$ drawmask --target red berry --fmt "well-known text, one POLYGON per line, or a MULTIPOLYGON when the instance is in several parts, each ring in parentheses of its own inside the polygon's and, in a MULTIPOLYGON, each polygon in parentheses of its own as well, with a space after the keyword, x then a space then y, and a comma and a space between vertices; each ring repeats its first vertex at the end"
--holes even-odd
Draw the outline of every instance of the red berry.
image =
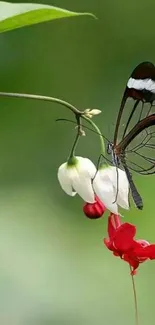
POLYGON ((85 203, 83 207, 83 211, 86 216, 91 219, 96 219, 101 218, 104 213, 106 209, 104 205, 99 199, 96 195, 95 200, 97 201, 94 203, 85 203))

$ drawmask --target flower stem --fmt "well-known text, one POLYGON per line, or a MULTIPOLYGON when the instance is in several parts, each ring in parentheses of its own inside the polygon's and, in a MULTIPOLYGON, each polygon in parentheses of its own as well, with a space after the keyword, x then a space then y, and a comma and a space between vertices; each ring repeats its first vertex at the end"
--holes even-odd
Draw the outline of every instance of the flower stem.
POLYGON ((80 136, 79 132, 78 131, 72 147, 68 160, 69 161, 73 158, 75 154, 75 150, 80 136))
POLYGON ((75 152, 75 150, 77 146, 80 136, 85 135, 84 131, 82 129, 81 123, 81 119, 80 114, 76 114, 77 128, 77 133, 72 147, 68 160, 68 162, 72 161, 72 158, 74 158, 75 152))
POLYGON ((102 153, 104 157, 105 153, 105 145, 103 137, 101 132, 97 125, 89 118, 83 115, 82 118, 88 122, 90 124, 91 124, 96 131, 97 135, 98 134, 100 138, 101 155, 102 153))
POLYGON ((139 325, 139 322, 138 309, 137 299, 136 290, 134 278, 134 275, 132 273, 132 269, 130 265, 131 276, 132 282, 133 292, 134 298, 135 312, 135 325, 139 325))
POLYGON ((54 102, 64 106, 71 110, 76 116, 76 114, 81 115, 85 113, 81 111, 76 108, 76 107, 69 103, 63 100, 56 98, 48 96, 36 95, 32 94, 14 93, 4 92, 0 92, 0 96, 7 97, 23 98, 26 99, 32 99, 46 101, 54 102))

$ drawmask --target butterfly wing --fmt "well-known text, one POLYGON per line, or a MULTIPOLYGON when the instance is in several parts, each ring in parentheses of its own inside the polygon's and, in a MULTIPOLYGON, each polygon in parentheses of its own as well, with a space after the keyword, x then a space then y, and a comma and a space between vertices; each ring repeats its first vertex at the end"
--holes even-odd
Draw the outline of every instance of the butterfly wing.
POLYGON ((115 148, 119 155, 120 159, 125 156, 125 160, 128 167, 130 169, 143 175, 155 174, 155 114, 152 114, 140 120, 130 131, 115 148))
MULTIPOLYGON (((120 126, 120 124, 124 110, 126 111, 127 101, 130 97, 133 101, 133 105, 129 108, 129 115, 126 123, 125 124, 124 133, 123 131, 122 139, 124 138, 137 108, 138 108, 141 102, 143 106, 142 111, 144 110, 145 112, 145 103, 149 103, 151 107, 153 105, 152 104, 155 99, 155 66, 150 62, 142 62, 134 69, 127 82, 123 97, 121 103, 120 108, 117 119, 116 124, 114 135, 114 146, 117 144, 118 140, 118 133, 120 126)), ((147 115, 148 113, 148 108, 147 110, 147 115)), ((139 119, 139 121, 141 117, 140 115, 139 119)))

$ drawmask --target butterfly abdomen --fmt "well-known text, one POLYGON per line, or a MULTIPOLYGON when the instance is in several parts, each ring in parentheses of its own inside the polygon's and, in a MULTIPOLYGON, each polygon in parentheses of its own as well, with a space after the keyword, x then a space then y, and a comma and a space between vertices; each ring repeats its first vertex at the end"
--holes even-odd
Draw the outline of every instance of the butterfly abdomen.
POLYGON ((123 166, 126 173, 127 178, 130 185, 130 187, 132 194, 133 199, 137 208, 141 210, 143 209, 143 202, 141 197, 132 179, 132 176, 128 169, 126 164, 124 160, 123 166))

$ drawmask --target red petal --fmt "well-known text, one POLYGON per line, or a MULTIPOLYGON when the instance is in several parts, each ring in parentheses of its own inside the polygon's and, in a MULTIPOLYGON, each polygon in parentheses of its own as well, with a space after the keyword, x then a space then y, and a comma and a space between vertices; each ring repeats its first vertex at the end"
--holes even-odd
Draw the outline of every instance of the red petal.
POLYGON ((153 259, 155 259, 155 244, 154 244, 147 246, 142 248, 142 247, 138 249, 136 249, 136 253, 138 257, 138 258, 145 257, 143 258, 148 258, 152 260, 153 259))
POLYGON ((133 266, 133 271, 137 269, 139 265, 139 261, 134 259, 129 255, 128 254, 124 254, 122 258, 123 260, 129 263, 132 268, 133 266))
POLYGON ((120 221, 120 217, 119 216, 112 213, 111 213, 109 217, 108 218, 108 230, 109 238, 112 239, 113 239, 114 235, 115 235, 116 231, 119 227, 121 225, 120 221))
POLYGON ((147 257, 140 256, 142 255, 140 254, 142 251, 144 255, 144 250, 143 252, 144 247, 146 247, 150 245, 147 241, 143 240, 137 240, 135 241, 134 239, 134 244, 132 250, 130 252, 130 256, 133 256, 131 257, 137 260, 141 263, 147 260, 149 258, 147 257))
POLYGON ((116 256, 122 257, 121 256, 117 251, 113 251, 113 255, 116 256))
MULTIPOLYGON (((130 250, 129 249, 127 253, 133 261, 134 260, 135 260, 139 262, 140 263, 141 263, 148 259, 148 257, 141 257, 139 253, 143 249, 142 244, 145 244, 143 243, 141 243, 137 241, 133 240, 133 245, 131 249, 130 250)), ((144 243, 146 244, 146 242, 144 243)))
POLYGON ((117 250, 124 252, 125 252, 131 249, 134 243, 133 239, 136 233, 136 227, 133 225, 128 223, 124 223, 118 228, 115 234, 115 236, 113 240, 114 246, 117 250))
POLYGON ((104 237, 104 241, 103 239, 104 243, 109 250, 113 251, 114 250, 113 245, 111 241, 105 238, 104 237))
POLYGON ((150 245, 150 243, 148 241, 141 239, 135 241, 141 245, 141 247, 145 247, 150 245))
POLYGON ((113 218, 113 214, 111 214, 108 218, 108 230, 109 238, 112 239, 113 239, 113 238, 115 234, 116 230, 114 226, 112 216, 113 218))
POLYGON ((143 248, 141 243, 137 240, 133 240, 132 252, 131 250, 130 255, 132 254, 132 255, 136 257, 138 255, 138 251, 142 249, 143 248))
POLYGON ((119 215, 115 215, 115 213, 113 216, 115 228, 117 229, 118 228, 121 226, 121 220, 119 215))
POLYGON ((133 269, 131 272, 131 275, 136 275, 137 271, 136 273, 136 270, 133 269))

